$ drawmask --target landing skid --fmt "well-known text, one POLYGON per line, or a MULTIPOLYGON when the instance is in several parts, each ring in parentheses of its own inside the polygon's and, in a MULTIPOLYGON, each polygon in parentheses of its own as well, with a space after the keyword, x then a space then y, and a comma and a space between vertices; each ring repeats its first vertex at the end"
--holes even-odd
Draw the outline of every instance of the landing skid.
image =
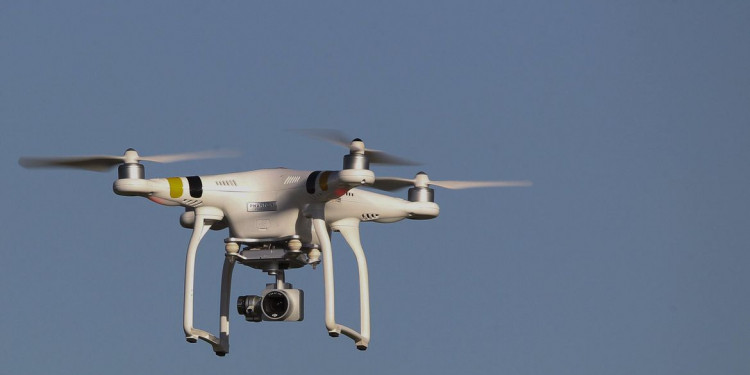
POLYGON ((325 293, 325 323, 330 336, 336 337, 343 334, 354 340, 357 348, 365 351, 370 340, 369 291, 366 261, 359 240, 358 228, 350 223, 342 223, 332 226, 333 230, 340 231, 352 248, 359 267, 361 328, 360 332, 335 322, 333 267, 330 238, 324 221, 320 219, 313 219, 314 228, 321 241, 320 248, 313 244, 302 244, 298 236, 266 239, 231 238, 225 240, 226 257, 223 264, 220 298, 220 331, 218 337, 193 326, 193 299, 194 267, 198 245, 212 224, 223 219, 223 214, 220 210, 209 207, 198 207, 195 211, 195 222, 186 258, 183 326, 187 342, 194 343, 200 339, 210 344, 217 356, 225 356, 229 351, 229 317, 232 274, 236 262, 268 273, 276 276, 277 285, 284 286, 283 270, 302 267, 309 264, 315 266, 323 258, 325 293))

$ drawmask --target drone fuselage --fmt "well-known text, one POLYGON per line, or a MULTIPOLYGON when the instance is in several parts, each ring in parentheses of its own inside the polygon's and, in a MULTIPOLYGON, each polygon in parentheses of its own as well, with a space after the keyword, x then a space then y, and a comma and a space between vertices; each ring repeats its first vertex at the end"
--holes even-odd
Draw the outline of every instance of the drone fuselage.
POLYGON ((216 175, 143 179, 117 179, 112 187, 118 195, 143 196, 159 204, 170 206, 183 206, 187 210, 180 219, 183 226, 192 228, 193 209, 200 207, 213 207, 223 212, 225 218, 211 229, 229 228, 230 237, 253 239, 272 239, 296 235, 304 243, 318 244, 308 210, 316 204, 325 204, 325 222, 330 225, 346 221, 391 223, 407 218, 416 219, 430 219, 439 215, 439 206, 432 202, 415 202, 356 188, 374 178, 370 170, 316 171, 303 171, 279 168, 216 175))

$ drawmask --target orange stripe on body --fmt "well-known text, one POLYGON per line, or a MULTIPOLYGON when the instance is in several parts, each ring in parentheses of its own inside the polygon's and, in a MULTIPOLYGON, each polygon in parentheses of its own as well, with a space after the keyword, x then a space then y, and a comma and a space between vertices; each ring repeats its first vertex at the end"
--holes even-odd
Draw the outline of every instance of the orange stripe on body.
POLYGON ((320 188, 324 191, 328 191, 328 179, 331 173, 331 171, 325 171, 320 174, 319 181, 320 188))

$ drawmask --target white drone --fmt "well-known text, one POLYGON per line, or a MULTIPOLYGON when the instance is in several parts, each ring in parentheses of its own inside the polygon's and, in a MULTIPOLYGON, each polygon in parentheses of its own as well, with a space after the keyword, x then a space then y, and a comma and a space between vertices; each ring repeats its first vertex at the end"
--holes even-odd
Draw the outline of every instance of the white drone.
POLYGON ((105 172, 118 165, 118 178, 112 186, 116 194, 126 196, 141 196, 165 206, 181 206, 186 209, 179 219, 182 226, 193 230, 188 246, 185 271, 183 325, 186 341, 193 343, 200 339, 209 343, 217 355, 224 356, 229 350, 229 320, 231 279, 235 262, 275 275, 275 283, 267 284, 260 296, 239 296, 236 310, 249 321, 303 321, 303 292, 285 281, 285 270, 323 263, 325 294, 325 324, 330 336, 336 337, 343 334, 353 339, 358 349, 365 350, 370 342, 370 314, 367 264, 360 240, 359 227, 361 222, 393 223, 404 219, 422 220, 436 218, 440 212, 431 185, 452 189, 491 187, 530 186, 530 181, 432 181, 421 171, 413 179, 390 177, 375 177, 368 164, 414 165, 408 161, 376 150, 366 149, 361 139, 348 142, 343 135, 335 131, 319 130, 305 133, 348 147, 351 152, 343 158, 343 169, 338 171, 305 171, 279 168, 215 175, 145 179, 144 168, 140 161, 165 163, 187 160, 231 156, 225 152, 205 152, 141 157, 134 149, 128 149, 123 156, 93 156, 44 158, 30 157, 19 158, 19 165, 28 168, 63 167, 105 172), (193 326, 193 291, 195 258, 199 243, 209 229, 221 230, 229 227, 229 237, 224 241, 226 253, 222 273, 220 307, 220 332, 218 337, 193 326), (358 265, 360 301, 360 331, 338 324, 335 319, 334 284, 330 231, 340 232, 353 251, 358 265), (406 200, 357 188, 368 187, 388 191, 410 187, 406 200))

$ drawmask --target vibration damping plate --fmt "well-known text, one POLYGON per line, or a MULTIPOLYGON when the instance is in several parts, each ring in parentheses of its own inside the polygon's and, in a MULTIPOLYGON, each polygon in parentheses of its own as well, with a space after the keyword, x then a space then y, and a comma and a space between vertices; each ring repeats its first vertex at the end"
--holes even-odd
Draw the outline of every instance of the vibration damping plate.
POLYGON ((297 235, 292 235, 288 236, 275 238, 239 238, 231 237, 224 240, 225 243, 233 242, 250 246, 263 245, 265 244, 280 245, 294 239, 298 239, 301 238, 297 235))
POLYGON ((285 249, 272 248, 270 249, 248 249, 246 248, 237 254, 237 261, 247 266, 258 269, 267 270, 286 269, 299 268, 308 264, 308 258, 306 253, 301 251, 292 251, 285 249))
POLYGON ((302 245, 302 249, 294 250, 288 248, 288 244, 290 240, 296 240, 300 237, 295 235, 281 238, 263 239, 227 238, 225 242, 234 242, 244 246, 244 248, 236 254, 226 254, 235 258, 236 261, 244 265, 265 271, 300 268, 311 263, 307 253, 318 246, 311 244, 302 245))

